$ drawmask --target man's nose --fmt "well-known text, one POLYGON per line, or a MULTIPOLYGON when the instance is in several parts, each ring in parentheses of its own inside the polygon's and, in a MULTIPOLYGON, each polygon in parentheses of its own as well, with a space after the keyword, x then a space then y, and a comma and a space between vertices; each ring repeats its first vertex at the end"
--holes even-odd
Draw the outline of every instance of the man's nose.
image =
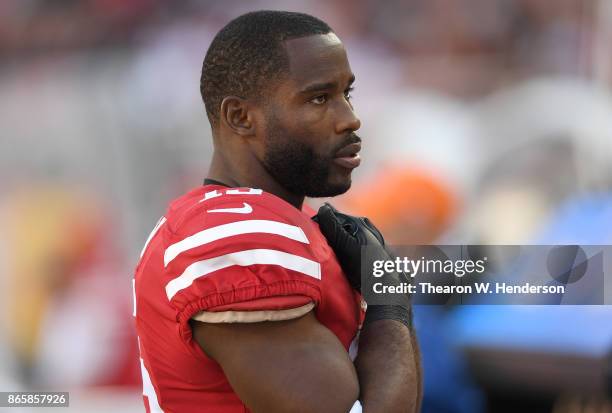
POLYGON ((358 130, 361 126, 361 122, 354 111, 353 107, 349 101, 343 101, 338 109, 338 120, 336 124, 336 133, 340 135, 348 132, 352 132, 358 130))

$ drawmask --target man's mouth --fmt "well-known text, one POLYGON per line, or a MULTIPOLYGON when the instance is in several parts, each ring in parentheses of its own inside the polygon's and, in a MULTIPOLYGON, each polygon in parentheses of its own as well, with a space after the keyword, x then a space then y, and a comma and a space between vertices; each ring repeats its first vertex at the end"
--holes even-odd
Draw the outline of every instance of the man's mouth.
POLYGON ((334 156, 333 161, 338 165, 345 168, 349 169, 353 169, 359 166, 361 162, 361 159, 358 153, 361 149, 361 143, 352 143, 340 149, 334 156))

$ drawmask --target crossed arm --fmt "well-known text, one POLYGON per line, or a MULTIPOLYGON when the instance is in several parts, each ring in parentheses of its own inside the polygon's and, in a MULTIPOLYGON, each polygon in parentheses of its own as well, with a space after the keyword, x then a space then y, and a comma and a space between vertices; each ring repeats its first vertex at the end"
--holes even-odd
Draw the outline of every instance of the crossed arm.
POLYGON ((341 343, 331 331, 317 321, 315 315, 311 312, 295 320, 242 324, 210 324, 193 321, 194 337, 207 355, 219 363, 235 392, 253 412, 340 413, 348 412, 358 398, 362 402, 364 413, 389 412, 416 413, 420 399, 420 366, 418 362, 418 351, 413 334, 404 325, 392 320, 382 320, 371 323, 361 331, 359 354, 354 365, 341 343))

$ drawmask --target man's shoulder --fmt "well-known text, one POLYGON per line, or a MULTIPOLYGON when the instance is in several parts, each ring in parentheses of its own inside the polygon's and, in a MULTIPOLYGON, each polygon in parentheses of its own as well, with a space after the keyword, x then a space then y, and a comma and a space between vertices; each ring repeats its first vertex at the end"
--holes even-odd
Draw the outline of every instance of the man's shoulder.
POLYGON ((309 216, 276 196, 255 188, 229 188, 221 186, 206 186, 199 190, 191 192, 173 203, 167 215, 167 225, 162 236, 163 261, 166 297, 182 312, 187 311, 187 317, 193 317, 196 306, 199 311, 252 311, 256 310, 266 311, 295 306, 296 300, 289 302, 277 296, 295 295, 299 297, 298 308, 320 300, 319 285, 321 277, 320 249, 321 237, 316 225, 309 216), (249 307, 251 302, 256 303, 256 307, 249 307))

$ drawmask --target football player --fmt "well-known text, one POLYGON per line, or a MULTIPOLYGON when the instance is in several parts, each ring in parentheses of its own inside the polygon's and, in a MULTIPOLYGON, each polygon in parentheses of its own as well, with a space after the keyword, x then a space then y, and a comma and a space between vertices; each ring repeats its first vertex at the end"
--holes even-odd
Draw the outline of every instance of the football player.
POLYGON ((245 14, 230 22, 216 35, 204 59, 200 88, 213 133, 214 155, 205 184, 174 200, 147 240, 135 274, 135 315, 139 340, 145 404, 148 412, 215 413, 244 412, 414 412, 419 408, 420 374, 408 296, 393 305, 372 306, 366 311, 360 292, 362 247, 366 246, 379 258, 388 258, 382 236, 367 220, 343 215, 326 203, 316 216, 303 203, 305 196, 326 197, 344 193, 351 185, 351 171, 360 164, 361 139, 354 133, 361 126, 351 103, 352 73, 343 44, 326 23, 306 14, 275 11, 262 11, 245 14))

